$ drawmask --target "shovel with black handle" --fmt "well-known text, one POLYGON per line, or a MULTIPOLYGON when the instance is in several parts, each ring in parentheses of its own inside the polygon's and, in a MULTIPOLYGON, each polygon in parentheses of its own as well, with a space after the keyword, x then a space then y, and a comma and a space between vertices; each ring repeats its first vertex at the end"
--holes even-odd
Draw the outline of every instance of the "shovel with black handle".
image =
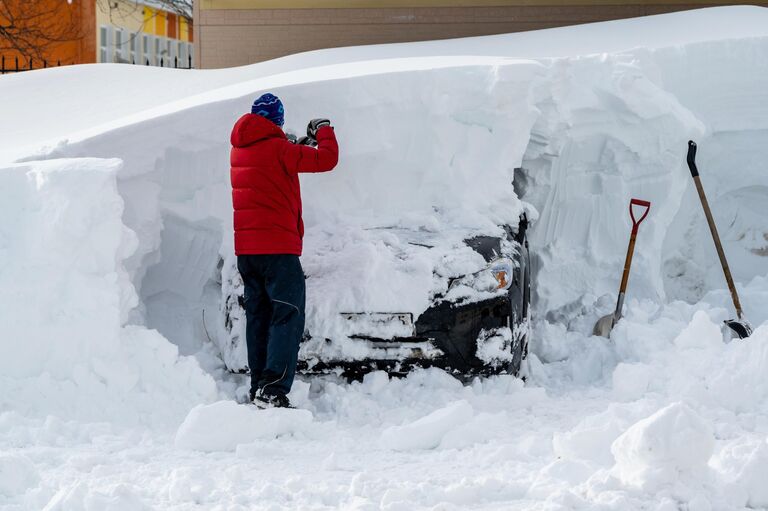
POLYGON ((729 327, 742 339, 750 336, 752 332, 750 324, 744 317, 739 298, 736 289, 721 243, 718 233, 699 175, 695 160, 697 149, 697 144, 693 141, 689 141, 688 145, 687 162, 697 190, 713 239, 717 252, 733 302, 737 315, 737 319, 724 320, 725 324, 729 327))
POLYGON ((599 336, 609 337, 611 330, 621 317, 625 294, 627 287, 637 234, 641 223, 645 219, 648 214, 651 204, 650 202, 633 198, 630 202, 629 210, 633 225, 627 252, 616 308, 614 312, 600 318, 593 328, 593 335, 599 336), (633 206, 641 207, 645 209, 639 219, 636 220, 633 206))

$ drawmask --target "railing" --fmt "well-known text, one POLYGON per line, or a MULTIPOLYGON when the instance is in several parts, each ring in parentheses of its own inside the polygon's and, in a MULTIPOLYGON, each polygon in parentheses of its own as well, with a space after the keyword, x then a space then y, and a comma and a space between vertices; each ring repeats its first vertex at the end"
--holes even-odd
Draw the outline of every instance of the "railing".
MULTIPOLYGON (((173 68, 178 69, 193 69, 192 64, 192 56, 189 56, 187 60, 187 67, 179 66, 180 61, 179 61, 178 57, 174 57, 173 62, 173 68)), ((164 57, 161 57, 159 61, 159 67, 167 67, 164 65, 167 61, 170 65, 169 59, 168 61, 164 60, 164 57)), ((149 59, 145 59, 145 66, 151 66, 149 59)), ((131 64, 137 64, 134 60, 131 64)))
MULTIPOLYGON (((50 63, 46 60, 35 59, 31 58, 25 62, 20 60, 17 56, 12 59, 7 59, 4 55, 0 59, 0 75, 8 73, 14 73, 34 70, 37 69, 44 69, 50 67, 57 67, 62 66, 61 60, 57 60, 55 64, 50 63)), ((192 64, 192 58, 190 55, 187 60, 187 67, 181 66, 178 57, 174 57, 173 62, 173 68, 178 69, 193 69, 192 64)), ((161 57, 159 63, 159 67, 166 67, 165 64, 170 62, 161 57)), ((150 66, 150 60, 145 58, 145 65, 150 66)), ((135 61, 131 63, 136 65, 135 61)))
MULTIPOLYGON (((35 69, 39 69, 51 67, 55 67, 46 60, 36 60, 31 58, 25 63, 22 62, 21 65, 18 57, 16 57, 12 60, 7 60, 5 56, 1 56, 0 59, 0 74, 28 71, 35 69), (34 66, 38 63, 38 67, 34 66), (41 61, 42 66, 39 65, 41 61)), ((57 67, 62 65, 59 59, 54 66, 57 67)))

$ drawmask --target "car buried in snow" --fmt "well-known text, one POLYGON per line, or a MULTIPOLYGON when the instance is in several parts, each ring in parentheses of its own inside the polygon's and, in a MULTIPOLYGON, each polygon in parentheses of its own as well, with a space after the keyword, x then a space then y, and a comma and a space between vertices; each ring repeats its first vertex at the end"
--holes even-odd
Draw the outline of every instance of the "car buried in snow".
MULTIPOLYGON (((339 310, 333 318, 321 318, 308 314, 305 334, 300 348, 298 370, 304 374, 336 374, 349 379, 357 379, 369 371, 382 370, 392 375, 403 375, 413 368, 438 367, 461 377, 504 373, 517 375, 527 352, 531 282, 529 249, 526 234, 528 223, 526 215, 522 213, 517 226, 499 226, 499 235, 465 237, 453 245, 441 243, 441 233, 395 228, 372 229, 377 237, 387 236, 389 245, 394 241, 423 252, 448 251, 431 255, 444 258, 453 252, 467 249, 479 257, 477 270, 464 274, 457 272, 434 277, 445 282, 444 288, 429 295, 429 306, 420 314, 374 310, 339 310), (335 339, 322 333, 324 322, 335 322, 335 339)), ((219 266, 222 288, 219 328, 214 337, 228 370, 237 373, 248 373, 245 343, 245 315, 242 296, 243 286, 233 258, 221 261, 219 266)), ((313 271, 307 271, 308 299, 312 300, 313 271)), ((387 280, 385 276, 374 285, 382 285, 387 280)))

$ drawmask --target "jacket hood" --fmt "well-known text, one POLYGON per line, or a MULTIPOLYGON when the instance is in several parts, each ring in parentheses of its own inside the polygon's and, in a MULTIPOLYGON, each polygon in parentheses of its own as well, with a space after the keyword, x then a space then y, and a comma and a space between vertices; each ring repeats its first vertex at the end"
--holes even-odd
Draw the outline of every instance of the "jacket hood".
POLYGON ((280 137, 285 138, 285 134, 280 127, 260 115, 247 113, 243 115, 234 125, 231 135, 231 145, 235 147, 244 147, 264 139, 276 137, 280 137))

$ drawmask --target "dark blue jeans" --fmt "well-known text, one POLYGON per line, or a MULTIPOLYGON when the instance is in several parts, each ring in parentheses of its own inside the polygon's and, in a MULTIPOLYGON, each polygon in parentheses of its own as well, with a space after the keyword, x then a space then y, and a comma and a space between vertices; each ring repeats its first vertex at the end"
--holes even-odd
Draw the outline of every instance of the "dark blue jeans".
POLYGON ((305 315, 305 278, 298 256, 283 254, 271 255, 239 255, 237 265, 245 285, 244 300, 247 321, 246 339, 251 380, 251 395, 261 389, 267 394, 286 394, 290 391, 295 375, 299 345, 304 331, 305 315))

